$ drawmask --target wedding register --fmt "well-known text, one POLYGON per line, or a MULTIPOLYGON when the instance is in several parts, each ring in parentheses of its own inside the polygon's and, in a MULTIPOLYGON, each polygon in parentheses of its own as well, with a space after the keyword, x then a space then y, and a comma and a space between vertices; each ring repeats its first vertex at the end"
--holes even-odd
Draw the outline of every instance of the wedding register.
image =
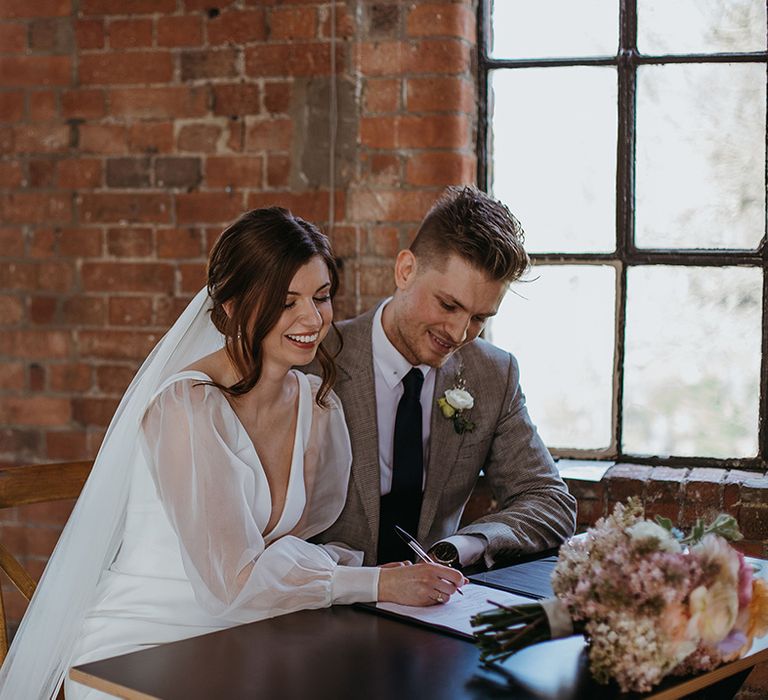
POLYGON ((408 606, 391 603, 364 604, 360 606, 381 613, 439 629, 464 638, 472 638, 472 627, 470 621, 473 615, 493 608, 491 601, 505 605, 516 605, 534 602, 530 597, 525 597, 510 592, 470 583, 462 588, 464 596, 454 595, 446 603, 425 607, 408 606))

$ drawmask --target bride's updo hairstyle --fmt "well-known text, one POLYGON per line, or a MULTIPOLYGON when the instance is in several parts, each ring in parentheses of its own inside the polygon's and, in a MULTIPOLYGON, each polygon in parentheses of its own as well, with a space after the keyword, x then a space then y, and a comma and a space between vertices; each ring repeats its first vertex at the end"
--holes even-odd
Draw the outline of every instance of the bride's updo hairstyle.
MULTIPOLYGON (((329 293, 333 298, 339 287, 338 272, 328 238, 312 224, 279 207, 250 210, 224 230, 214 245, 209 257, 207 288, 213 303, 211 319, 216 328, 225 336, 227 353, 242 379, 231 386, 215 385, 231 396, 240 396, 252 389, 261 376, 263 361, 262 343, 281 317, 290 284, 298 270, 316 256, 321 257, 327 265, 331 284, 329 293)), ((336 378, 336 368, 332 357, 321 344, 318 350, 318 360, 322 369, 322 383, 315 399, 322 406, 336 378)))

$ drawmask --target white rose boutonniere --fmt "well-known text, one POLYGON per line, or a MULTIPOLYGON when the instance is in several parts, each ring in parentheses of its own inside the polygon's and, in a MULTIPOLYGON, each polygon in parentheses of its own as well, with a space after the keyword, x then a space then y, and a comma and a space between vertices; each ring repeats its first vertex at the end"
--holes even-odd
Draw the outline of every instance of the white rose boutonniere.
POLYGON ((459 434, 466 432, 470 432, 475 428, 475 424, 465 417, 464 412, 473 408, 474 404, 474 397, 466 388, 465 382, 461 375, 461 367, 457 372, 454 386, 444 392, 444 396, 437 399, 438 404, 444 417, 453 421, 455 431, 459 434))

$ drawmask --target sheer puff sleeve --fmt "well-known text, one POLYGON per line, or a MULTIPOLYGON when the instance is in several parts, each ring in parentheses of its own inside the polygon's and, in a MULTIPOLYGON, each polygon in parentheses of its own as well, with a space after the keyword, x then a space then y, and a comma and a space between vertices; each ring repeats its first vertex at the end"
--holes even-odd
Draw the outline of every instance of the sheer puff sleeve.
MULTIPOLYGON (((199 603, 207 612, 236 623, 253 621, 301 609, 326 607, 332 604, 376 600, 379 569, 359 567, 360 557, 342 547, 325 547, 305 542, 306 538, 328 527, 338 516, 344 503, 351 459, 349 440, 340 405, 335 397, 327 410, 301 400, 299 422, 304 453, 304 509, 290 532, 266 545, 262 534, 271 510, 268 488, 259 467, 254 469, 255 452, 222 392, 195 379, 182 379, 169 384, 150 405, 142 424, 149 465, 162 505, 177 535, 184 567, 199 603)), ((318 382, 310 382, 312 398, 318 382)))

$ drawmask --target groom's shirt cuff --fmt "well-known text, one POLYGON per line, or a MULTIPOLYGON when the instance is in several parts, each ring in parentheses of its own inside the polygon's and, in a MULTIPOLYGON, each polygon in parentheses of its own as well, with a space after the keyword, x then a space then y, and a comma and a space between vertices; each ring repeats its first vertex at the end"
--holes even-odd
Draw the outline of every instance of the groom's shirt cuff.
POLYGON ((474 563, 486 552, 487 541, 484 537, 472 535, 455 535, 439 540, 453 544, 456 548, 459 554, 459 561, 461 566, 465 567, 474 563))

